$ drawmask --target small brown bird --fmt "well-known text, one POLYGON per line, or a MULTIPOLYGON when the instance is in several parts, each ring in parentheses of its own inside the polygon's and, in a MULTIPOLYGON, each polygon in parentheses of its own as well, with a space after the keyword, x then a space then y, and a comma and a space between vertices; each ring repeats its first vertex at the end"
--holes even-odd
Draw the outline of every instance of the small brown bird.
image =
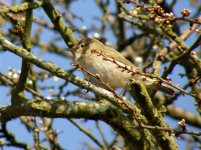
MULTIPOLYGON (((124 59, 123 55, 114 49, 110 47, 105 45, 99 41, 95 39, 86 38, 81 40, 78 44, 71 49, 72 52, 75 58, 75 60, 80 66, 84 68, 89 72, 95 75, 98 75, 103 82, 108 83, 110 87, 114 89, 119 88, 123 88, 128 87, 131 78, 140 81, 149 89, 159 90, 167 94, 171 95, 175 94, 173 89, 162 84, 157 79, 146 76, 144 74, 140 69, 125 58, 124 59)), ((94 84, 100 87, 107 88, 102 84, 100 84, 100 80, 99 80, 93 76, 87 75, 87 73, 83 72, 86 78, 94 84)))

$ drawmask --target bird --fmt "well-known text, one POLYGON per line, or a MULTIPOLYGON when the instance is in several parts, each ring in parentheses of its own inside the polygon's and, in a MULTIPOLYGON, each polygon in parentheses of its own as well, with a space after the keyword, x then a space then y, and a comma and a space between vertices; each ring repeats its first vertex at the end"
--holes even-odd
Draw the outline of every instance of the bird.
POLYGON ((164 84, 159 80, 155 78, 151 77, 151 75, 146 75, 140 68, 136 66, 128 60, 119 52, 113 48, 103 44, 103 43, 96 39, 90 38, 85 38, 80 41, 74 46, 70 49, 74 56, 75 62, 78 63, 80 68, 84 68, 83 71, 85 78, 95 85, 103 88, 107 89, 108 86, 112 88, 113 89, 121 88, 125 88, 129 87, 130 80, 132 79, 144 84, 147 89, 158 90, 163 92, 169 95, 174 95, 175 91, 171 88, 164 84))

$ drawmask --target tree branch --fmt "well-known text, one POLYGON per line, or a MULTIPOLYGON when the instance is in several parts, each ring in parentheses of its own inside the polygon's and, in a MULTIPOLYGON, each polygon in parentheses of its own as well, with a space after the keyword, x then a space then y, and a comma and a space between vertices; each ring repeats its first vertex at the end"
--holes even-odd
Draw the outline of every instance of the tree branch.
MULTIPOLYGON (((21 93, 23 93, 25 88, 27 79, 29 74, 30 69, 31 65, 30 67, 31 64, 24 59, 22 61, 21 67, 21 71, 19 79, 17 84, 15 88, 13 89, 12 94, 11 102, 14 103, 19 101, 13 101, 16 100, 16 96, 17 96, 21 93)), ((25 17, 24 30, 21 36, 22 44, 25 49, 29 52, 31 53, 31 32, 33 17, 33 13, 32 8, 31 10, 27 10, 25 14, 25 17)), ((31 0, 26 0, 29 1, 33 1, 31 0)))
POLYGON ((119 108, 124 111, 127 111, 129 114, 131 111, 135 112, 135 115, 139 115, 139 111, 140 112, 138 108, 130 103, 125 97, 122 97, 121 99, 115 96, 114 93, 112 93, 104 89, 95 86, 89 82, 78 77, 76 77, 72 74, 67 72, 63 69, 58 67, 54 64, 51 62, 47 62, 26 51, 26 49, 21 48, 14 45, 8 41, 1 35, 0 36, 0 43, 3 47, 8 49, 10 52, 14 53, 19 56, 31 62, 37 66, 46 70, 59 77, 76 85, 80 87, 84 88, 93 92, 101 97, 106 99, 119 108), (127 106, 131 106, 132 110, 129 110, 127 106), (124 104, 126 103, 127 105, 124 104))
POLYGON ((77 44, 77 40, 74 37, 72 33, 72 30, 68 27, 67 27, 62 19, 62 18, 61 14, 59 14, 50 2, 49 0, 45 0, 45 5, 44 3, 43 8, 46 13, 54 25, 56 30, 60 33, 67 46, 71 47, 76 44, 77 44))
MULTIPOLYGON (((136 101, 140 106, 141 109, 142 107, 142 112, 145 116, 148 121, 149 124, 153 126, 166 127, 166 125, 163 117, 161 113, 157 110, 153 104, 151 99, 144 85, 137 81, 135 81, 133 80, 131 84, 131 93, 134 98, 136 101)), ((160 145, 162 147, 166 147, 167 150, 174 150, 178 149, 178 148, 173 138, 173 137, 170 136, 169 133, 161 130, 155 130, 157 131, 153 132, 156 136, 157 141, 160 145)))
POLYGON ((201 128, 201 117, 197 115, 195 115, 189 112, 187 112, 184 110, 173 105, 169 105, 167 108, 167 114, 176 119, 182 120, 180 119, 185 119, 186 122, 190 124, 195 126, 196 127, 201 128))
POLYGON ((43 6, 44 2, 45 1, 38 1, 34 2, 29 2, 31 3, 26 2, 21 4, 22 5, 16 6, 17 5, 13 6, 1 6, 0 9, 0 13, 18 13, 28 10, 30 10, 43 6))
POLYGON ((110 125, 115 130, 126 139, 128 143, 138 149, 144 146, 150 146, 150 139, 148 139, 150 135, 149 131, 145 129, 139 128, 138 129, 138 125, 129 119, 117 108, 113 106, 109 103, 107 101, 99 103, 81 102, 72 102, 65 100, 55 99, 50 100, 32 100, 22 101, 21 103, 5 106, 0 108, 0 121, 7 121, 16 118, 20 116, 36 116, 40 117, 59 118, 82 118, 94 120, 102 120, 110 125))

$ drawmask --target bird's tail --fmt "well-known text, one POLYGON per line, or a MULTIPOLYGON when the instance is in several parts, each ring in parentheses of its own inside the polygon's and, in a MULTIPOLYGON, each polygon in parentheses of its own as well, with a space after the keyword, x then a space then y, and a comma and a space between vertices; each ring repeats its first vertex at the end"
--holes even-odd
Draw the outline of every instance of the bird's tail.
POLYGON ((159 84, 161 85, 158 85, 158 90, 163 92, 169 95, 173 96, 175 94, 175 90, 163 84, 159 84))

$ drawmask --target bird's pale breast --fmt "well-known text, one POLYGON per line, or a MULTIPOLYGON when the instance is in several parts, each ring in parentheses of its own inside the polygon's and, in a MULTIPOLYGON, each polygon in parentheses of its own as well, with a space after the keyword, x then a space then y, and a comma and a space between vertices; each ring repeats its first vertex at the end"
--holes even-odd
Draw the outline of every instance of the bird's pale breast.
MULTIPOLYGON (((112 62, 105 60, 104 60, 102 56, 98 56, 95 54, 90 54, 90 53, 83 56, 86 58, 80 59, 80 65, 86 69, 91 73, 95 75, 98 74, 102 80, 106 83, 108 83, 111 87, 115 89, 116 88, 124 87, 128 84, 130 77, 131 79, 131 74, 126 72, 122 72, 122 71, 117 65, 112 62)), ((96 85, 103 87, 98 80, 91 76, 87 76, 86 72, 85 74, 84 72, 85 77, 87 77, 90 81, 96 85)))

